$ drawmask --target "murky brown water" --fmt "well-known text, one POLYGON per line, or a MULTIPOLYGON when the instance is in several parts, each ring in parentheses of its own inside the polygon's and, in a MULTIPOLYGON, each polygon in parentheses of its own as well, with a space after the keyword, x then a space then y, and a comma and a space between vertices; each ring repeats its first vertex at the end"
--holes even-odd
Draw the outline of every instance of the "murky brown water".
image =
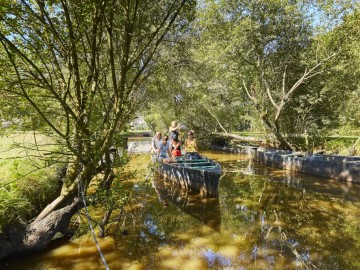
MULTIPOLYGON (((203 199, 195 194, 188 194, 162 181, 151 179, 135 183, 132 210, 124 223, 126 234, 116 238, 108 237, 99 241, 110 269, 360 269, 360 185, 325 179, 273 169, 251 163, 246 156, 207 152, 207 156, 221 162, 223 169, 223 175, 220 181, 219 198, 203 199)), ((54 242, 48 250, 17 261, 10 261, 0 265, 0 269, 104 269, 91 236, 84 236, 73 241, 54 242)), ((138 162, 149 161, 148 155, 143 155, 138 162)))

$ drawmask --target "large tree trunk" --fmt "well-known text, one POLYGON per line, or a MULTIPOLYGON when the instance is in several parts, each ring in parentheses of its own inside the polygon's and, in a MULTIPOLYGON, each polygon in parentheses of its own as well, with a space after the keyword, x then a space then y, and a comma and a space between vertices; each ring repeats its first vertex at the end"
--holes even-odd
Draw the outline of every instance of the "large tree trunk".
POLYGON ((275 130, 276 131, 273 131, 274 134, 276 138, 280 143, 282 147, 286 148, 286 150, 293 151, 294 149, 294 148, 286 139, 282 134, 282 133, 275 130))
POLYGON ((287 141, 285 137, 283 135, 280 130, 281 130, 280 127, 278 117, 273 122, 269 119, 267 114, 261 114, 261 117, 266 126, 268 127, 275 136, 278 141, 280 142, 281 146, 285 148, 290 151, 293 151, 294 149, 294 148, 289 141, 287 141))
POLYGON ((72 200, 70 200, 66 206, 52 212, 44 218, 38 221, 35 221, 28 225, 16 226, 6 229, 0 236, 0 260, 8 257, 12 257, 25 254, 45 248, 53 238, 57 232, 66 232, 71 218, 78 210, 79 200, 77 197, 72 200))
MULTIPOLYGON (((0 260, 7 257, 12 257, 29 253, 43 249, 48 245, 53 238, 55 234, 59 232, 63 233, 67 232, 69 223, 72 217, 78 210, 82 206, 78 197, 77 199, 78 189, 78 182, 83 183, 85 191, 93 176, 107 168, 102 164, 96 167, 91 164, 82 169, 82 171, 76 175, 71 171, 68 170, 67 175, 65 178, 71 176, 72 178, 72 184, 64 188, 67 183, 63 183, 62 193, 46 207, 41 212, 32 223, 28 225, 24 224, 18 224, 7 229, 0 235, 0 260)), ((108 172, 106 177, 108 178, 103 181, 110 187, 115 175, 108 172)), ((112 161, 108 161, 108 164, 112 165, 112 161)))

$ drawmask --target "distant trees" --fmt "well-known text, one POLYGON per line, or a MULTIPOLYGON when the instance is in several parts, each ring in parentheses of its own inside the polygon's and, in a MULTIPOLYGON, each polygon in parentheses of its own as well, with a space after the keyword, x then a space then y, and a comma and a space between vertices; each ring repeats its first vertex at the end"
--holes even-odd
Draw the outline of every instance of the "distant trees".
POLYGON ((334 88, 343 93, 342 97, 343 105, 340 114, 342 123, 354 127, 360 127, 360 111, 357 109, 360 105, 360 57, 358 48, 360 45, 360 7, 358 6, 352 13, 344 17, 342 23, 325 36, 326 42, 326 46, 329 48, 340 48, 340 54, 336 62, 331 63, 336 67, 333 75, 326 83, 326 88, 334 88))
POLYGON ((293 101, 301 101, 302 95, 310 99, 315 96, 314 100, 320 101, 319 94, 322 87, 318 85, 319 89, 312 88, 312 92, 307 90, 312 81, 323 71, 324 63, 335 55, 334 50, 325 51, 320 49, 316 46, 317 42, 315 38, 313 26, 308 15, 309 5, 302 2, 269 1, 265 3, 261 1, 224 1, 224 5, 219 9, 223 17, 222 21, 229 29, 225 60, 228 66, 232 67, 231 76, 239 90, 246 93, 257 112, 264 125, 276 138, 282 146, 290 150, 295 149, 287 135, 290 132, 298 134, 302 134, 309 129, 308 122, 310 118, 308 107, 318 107, 319 103, 308 103, 304 100, 299 103, 293 101), (300 121, 307 110, 306 121, 300 121))
POLYGON ((351 110, 352 106, 347 106, 348 98, 357 97, 355 89, 357 75, 344 79, 356 70, 349 67, 350 63, 356 63, 357 56, 350 50, 355 50, 359 28, 354 25, 351 31, 345 31, 346 26, 357 20, 357 3, 345 1, 338 5, 333 5, 320 1, 315 2, 293 1, 238 1, 206 1, 197 8, 197 18, 191 29, 177 46, 182 46, 189 52, 186 63, 176 60, 172 65, 166 62, 168 68, 162 72, 162 88, 174 89, 183 95, 182 108, 178 113, 171 111, 193 127, 203 131, 229 131, 248 126, 259 129, 263 126, 269 133, 273 134, 283 147, 291 150, 298 147, 295 135, 305 137, 305 147, 311 148, 309 138, 326 135, 328 131, 343 124, 344 111, 351 110), (177 81, 172 81, 175 76, 177 81))

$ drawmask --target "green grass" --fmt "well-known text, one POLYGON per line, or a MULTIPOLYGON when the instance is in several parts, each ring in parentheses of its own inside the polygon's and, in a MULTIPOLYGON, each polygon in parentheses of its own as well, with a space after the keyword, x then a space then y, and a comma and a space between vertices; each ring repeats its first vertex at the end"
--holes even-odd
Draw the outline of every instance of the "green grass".
POLYGON ((248 131, 237 131, 235 132, 231 132, 240 136, 254 137, 257 138, 265 138, 266 136, 267 135, 262 132, 248 131))
POLYGON ((145 134, 150 134, 151 137, 152 135, 153 134, 151 130, 129 130, 126 135, 129 137, 140 137, 144 135, 145 134))
POLYGON ((47 168, 45 162, 42 158, 42 150, 49 148, 49 139, 40 135, 36 137, 36 142, 42 146, 35 147, 35 140, 33 135, 29 133, 15 134, 10 136, 0 137, 0 231, 6 225, 19 220, 26 221, 48 204, 50 200, 56 196, 59 189, 58 176, 61 169, 60 165, 54 165, 47 168))
MULTIPOLYGON (((326 140, 324 144, 327 151, 337 152, 341 155, 349 155, 350 150, 356 141, 357 141, 358 137, 348 136, 331 136, 327 137, 326 136, 326 140)), ((359 156, 360 154, 360 144, 359 142, 355 148, 355 151, 356 149, 355 155, 359 156)))
MULTIPOLYGON (((315 151, 325 148, 326 153, 331 154, 346 155, 350 155, 350 150, 359 137, 360 136, 359 131, 352 131, 347 134, 343 132, 343 134, 326 136, 317 138, 310 138, 309 144, 314 146, 315 151), (359 136, 355 136, 355 134, 359 134, 359 136)), ((258 138, 266 138, 266 134, 259 132, 250 132, 252 131, 246 132, 231 132, 241 136, 253 137, 258 138)), ((305 149, 305 137, 302 136, 292 137, 293 143, 305 149)), ((355 155, 360 156, 360 143, 358 143, 355 149, 355 155)))

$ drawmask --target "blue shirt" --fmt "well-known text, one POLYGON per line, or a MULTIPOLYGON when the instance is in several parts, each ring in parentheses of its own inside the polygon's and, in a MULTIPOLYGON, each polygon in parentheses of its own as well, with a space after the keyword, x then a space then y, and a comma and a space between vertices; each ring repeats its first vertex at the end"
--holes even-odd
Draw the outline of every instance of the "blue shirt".
POLYGON ((165 145, 162 142, 158 145, 160 150, 159 156, 165 158, 167 156, 168 150, 170 146, 169 141, 167 141, 165 145))

